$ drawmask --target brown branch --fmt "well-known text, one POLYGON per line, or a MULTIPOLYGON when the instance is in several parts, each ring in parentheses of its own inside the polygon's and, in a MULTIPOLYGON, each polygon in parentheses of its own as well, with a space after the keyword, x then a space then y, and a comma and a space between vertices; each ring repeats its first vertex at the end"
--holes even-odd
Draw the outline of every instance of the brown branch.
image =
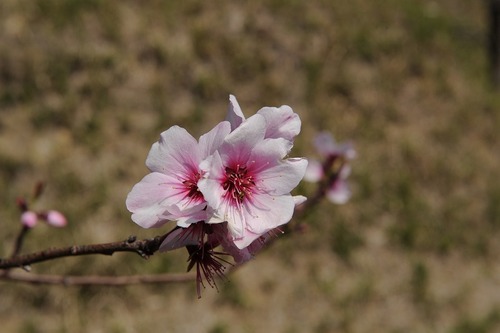
POLYGON ((23 225, 20 230, 16 238, 14 245, 13 252, 12 250, 11 258, 12 258, 18 255, 21 250, 23 243, 24 239, 29 231, 31 229, 28 227, 23 225))
POLYGON ((162 235, 151 239, 137 240, 135 236, 130 236, 127 240, 116 242, 102 244, 82 245, 78 245, 62 248, 53 248, 33 253, 23 255, 19 255, 6 259, 0 259, 0 269, 7 269, 17 267, 25 267, 31 264, 59 258, 63 257, 98 254, 111 255, 117 252, 134 252, 146 259, 158 250, 166 235, 162 235))
POLYGON ((0 274, 0 280, 6 281, 27 283, 37 285, 46 284, 53 285, 76 286, 122 286, 134 284, 151 284, 174 283, 178 283, 187 282, 195 280, 195 275, 186 273, 182 274, 175 274, 169 273, 165 274, 145 275, 115 276, 68 276, 60 275, 26 274, 14 273, 10 271, 6 271, 0 274))

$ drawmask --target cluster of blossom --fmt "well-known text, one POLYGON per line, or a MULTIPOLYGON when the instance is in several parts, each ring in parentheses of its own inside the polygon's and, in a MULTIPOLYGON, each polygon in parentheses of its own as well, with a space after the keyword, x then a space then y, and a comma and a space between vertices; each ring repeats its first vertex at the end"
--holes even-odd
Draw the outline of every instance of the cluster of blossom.
POLYGON ((41 221, 46 223, 51 226, 56 227, 63 227, 67 225, 67 221, 64 215, 58 211, 54 210, 42 211, 38 211, 38 212, 28 209, 27 202, 23 199, 18 199, 17 203, 21 211, 21 215, 20 220, 22 225, 26 228, 30 229, 34 227, 41 221))
POLYGON ((181 127, 173 126, 161 134, 159 141, 153 144, 145 163, 151 172, 133 187, 126 200, 127 209, 132 212, 132 220, 143 228, 159 227, 170 221, 177 221, 177 227, 168 234, 160 248, 162 252, 186 246, 190 255, 190 269, 195 263, 198 270, 198 289, 202 274, 212 286, 212 275, 222 275, 224 267, 221 263, 220 253, 213 250, 219 245, 239 263, 249 260, 262 246, 272 231, 291 220, 295 207, 307 199, 302 196, 293 196, 289 193, 297 186, 304 176, 308 162, 303 158, 288 158, 295 138, 300 133, 301 123, 299 116, 288 106, 262 108, 246 120, 235 97, 230 95, 227 118, 197 140, 181 127))
POLYGON ((312 182, 326 181, 325 196, 332 202, 336 204, 344 204, 351 198, 351 192, 347 182, 347 179, 351 172, 350 161, 356 157, 356 152, 353 146, 350 142, 346 143, 337 143, 329 132, 321 132, 315 139, 314 144, 319 154, 322 157, 323 163, 315 159, 310 159, 304 178, 304 180, 312 182))

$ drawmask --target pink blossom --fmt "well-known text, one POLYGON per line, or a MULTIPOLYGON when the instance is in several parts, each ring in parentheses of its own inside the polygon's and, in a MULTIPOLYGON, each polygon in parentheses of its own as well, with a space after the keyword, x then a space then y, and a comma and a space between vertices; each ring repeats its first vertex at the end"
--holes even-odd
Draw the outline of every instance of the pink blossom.
MULTIPOLYGON (((238 248, 234 243, 227 227, 227 222, 222 223, 210 224, 203 222, 191 224, 188 228, 177 227, 167 234, 160 247, 160 252, 165 252, 184 247, 194 247, 203 248, 208 244, 214 248, 221 245, 225 253, 231 256, 238 265, 251 259, 264 245, 266 241, 270 238, 271 232, 262 236, 255 236, 256 239, 248 246, 242 249, 238 248)), ((205 270, 209 273, 209 268, 205 270)))
MULTIPOLYGON (((289 141, 293 142, 294 138, 300 133, 301 123, 299 116, 293 112, 292 108, 286 105, 282 105, 281 107, 263 107, 256 113, 263 116, 266 122, 265 138, 283 138, 289 141)), ((230 95, 229 101, 230 101, 226 118, 226 120, 230 122, 232 131, 245 121, 245 117, 234 95, 230 95)))
POLYGON ((61 213, 57 211, 53 210, 51 210, 46 213, 43 214, 44 218, 48 224, 54 227, 63 227, 67 225, 67 221, 65 216, 61 213))
POLYGON ((38 217, 36 213, 28 210, 23 212, 20 219, 23 226, 27 227, 28 228, 32 228, 36 225, 38 221, 38 217))
POLYGON ((351 171, 350 165, 343 165, 339 171, 336 180, 332 181, 326 192, 326 196, 332 203, 339 204, 345 204, 351 198, 352 194, 347 179, 351 171))
POLYGON ((324 157, 330 158, 331 157, 341 157, 347 160, 353 160, 356 156, 356 152, 350 142, 346 143, 337 143, 333 137, 330 132, 323 131, 319 133, 316 137, 314 141, 315 146, 318 152, 324 157))
POLYGON ((231 254, 237 263, 239 259, 238 254, 227 250, 225 246, 227 242, 227 228, 225 223, 215 224, 208 224, 201 220, 199 223, 190 224, 187 228, 177 227, 167 234, 160 248, 161 253, 185 246, 189 254, 188 263, 188 272, 196 266, 196 276, 197 292, 199 299, 201 296, 201 287, 205 287, 203 280, 205 280, 209 286, 217 288, 215 277, 223 278, 225 269, 224 263, 231 264, 221 257, 224 255, 231 254), (219 252, 214 249, 222 244, 227 253, 219 252))
POLYGON ((314 159, 309 159, 309 162, 305 173, 304 180, 311 182, 317 182, 321 180, 325 175, 325 173, 323 169, 323 166, 318 160, 314 159))
POLYGON ((240 249, 245 248, 262 235, 275 228, 290 221, 294 210, 296 199, 289 193, 303 178, 307 164, 307 160, 300 158, 292 158, 284 159, 292 146, 292 142, 288 138, 294 138, 296 126, 293 131, 280 126, 269 127, 268 119, 275 119, 261 114, 257 114, 245 120, 228 135, 217 151, 199 165, 206 175, 198 181, 198 187, 207 202, 209 207, 213 209, 213 215, 207 223, 216 223, 227 222, 229 231, 236 246, 240 249), (284 137, 274 137, 280 135, 284 137))
POLYGON ((197 141, 183 128, 174 126, 162 133, 159 141, 153 144, 146 161, 146 165, 153 172, 146 176, 137 184, 133 188, 129 194, 126 201, 127 208, 132 212, 132 221, 145 228, 158 227, 164 224, 169 220, 177 220, 177 225, 186 227, 191 224, 206 219, 211 210, 206 210, 206 203, 198 187, 198 182, 203 175, 203 171, 199 167, 200 162, 212 154, 218 147, 224 138, 230 131, 230 123, 221 121, 214 129, 204 135, 197 141))
POLYGON ((351 169, 349 162, 356 157, 356 152, 351 143, 336 143, 330 133, 326 132, 321 132, 315 139, 315 147, 325 160, 323 164, 314 159, 310 159, 304 178, 306 181, 317 182, 323 179, 328 182, 325 194, 330 201, 337 204, 344 204, 349 200, 352 194, 347 181, 348 176, 350 175, 351 169))
POLYGON ((263 108, 246 120, 235 97, 230 95, 227 119, 196 141, 187 131, 175 125, 161 134, 159 142, 153 144, 145 163, 152 172, 134 186, 127 198, 126 205, 131 212, 133 221, 144 228, 160 227, 169 220, 177 220, 177 227, 166 235, 160 247, 162 252, 184 247, 189 251, 188 270, 196 266, 197 291, 200 296, 203 279, 212 287, 217 287, 214 278, 223 276, 225 260, 220 256, 229 253, 238 264, 251 259, 263 246, 268 239, 277 233, 276 228, 288 222, 291 218, 295 207, 307 199, 302 196, 292 196, 290 192, 304 176, 307 160, 300 158, 285 158, 292 148, 294 139, 300 131, 301 122, 298 115, 288 106, 263 108), (220 246, 224 249, 224 253, 214 250, 220 246))

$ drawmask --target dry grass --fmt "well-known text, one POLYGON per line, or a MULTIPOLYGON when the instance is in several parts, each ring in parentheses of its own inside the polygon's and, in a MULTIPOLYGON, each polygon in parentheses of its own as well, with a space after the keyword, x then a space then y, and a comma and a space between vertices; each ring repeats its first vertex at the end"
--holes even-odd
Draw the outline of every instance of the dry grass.
MULTIPOLYGON (((494 332, 500 330, 500 267, 498 263, 500 224, 499 150, 500 98, 488 88, 486 72, 484 2, 451 0, 320 1, 312 2, 274 0, 246 2, 158 1, 42 0, 34 1, 2 0, 0 4, 0 146, 1 230, 0 257, 9 254, 18 225, 15 197, 29 194, 35 181, 45 180, 49 187, 37 207, 59 209, 67 214, 71 225, 62 231, 39 227, 29 236, 25 252, 51 246, 118 240, 134 234, 144 238, 159 231, 138 229, 131 221, 123 203, 130 188, 146 173, 143 160, 161 131, 177 123, 199 136, 224 117, 229 92, 236 95, 248 116, 264 105, 290 104, 303 118, 303 132, 296 142, 296 155, 312 156, 311 141, 317 130, 331 130, 338 139, 353 139, 359 152, 352 179, 355 196, 349 204, 338 207, 325 202, 307 219, 311 230, 302 236, 285 238, 222 283, 220 292, 208 289, 198 301, 193 285, 140 286, 109 288, 34 287, 0 282, 0 320, 3 332, 284 332, 494 332)), ((131 274, 185 270, 185 254, 156 256, 147 262, 126 253, 110 258, 72 258, 33 267, 38 272, 81 274, 131 274)), ((307 194, 312 189, 304 184, 300 190, 307 194)))

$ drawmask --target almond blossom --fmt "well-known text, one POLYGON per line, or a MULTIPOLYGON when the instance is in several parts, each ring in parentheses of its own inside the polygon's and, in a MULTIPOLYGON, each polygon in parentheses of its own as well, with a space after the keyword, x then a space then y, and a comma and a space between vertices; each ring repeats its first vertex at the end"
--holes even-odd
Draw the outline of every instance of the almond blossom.
POLYGON ((54 210, 50 210, 41 214, 40 214, 43 220, 44 219, 48 225, 55 227, 64 227, 67 225, 67 221, 65 216, 61 213, 58 211, 54 210))
POLYGON ((290 221, 296 205, 305 201, 305 197, 290 194, 304 176, 308 160, 301 158, 286 158, 293 146, 293 140, 299 134, 301 125, 299 117, 289 106, 265 107, 249 118, 245 118, 235 97, 231 95, 226 119, 206 134, 202 135, 198 141, 182 128, 175 125, 162 133, 159 141, 153 144, 145 163, 151 172, 133 187, 126 200, 127 207, 132 213, 132 221, 145 228, 159 227, 170 221, 177 221, 177 227, 165 235, 159 251, 170 251, 184 246, 189 252, 189 269, 196 266, 198 296, 204 279, 211 287, 216 287, 214 277, 223 275, 226 261, 219 256, 229 253, 237 264, 250 260, 270 237, 276 233, 276 228, 290 221), (224 253, 214 250, 220 246, 224 249, 224 253))
POLYGON ((213 214, 207 223, 215 223, 226 222, 234 243, 240 250, 249 246, 252 242, 273 229, 290 221, 295 207, 296 199, 290 193, 292 189, 296 187, 304 175, 308 160, 301 158, 285 158, 293 145, 292 141, 300 126, 300 119, 293 117, 289 124, 291 129, 281 126, 271 112, 261 112, 241 122, 238 126, 231 126, 235 129, 226 137, 220 147, 200 165, 206 176, 199 180, 198 187, 208 204, 213 210, 213 214))
POLYGON ((27 228, 33 228, 38 222, 38 217, 37 213, 28 210, 22 213, 20 218, 21 222, 21 224, 27 228))
MULTIPOLYGON (((257 113, 264 117, 266 122, 265 138, 283 138, 293 143, 294 138, 300 133, 301 123, 299 116, 293 112, 292 108, 286 105, 282 105, 281 107, 262 107, 257 113)), ((226 120, 230 122, 232 131, 245 121, 245 117, 239 105, 235 96, 230 95, 229 101, 230 101, 226 120)))
POLYGON ((206 220, 210 212, 206 207, 206 203, 202 194, 198 188, 198 181, 203 175, 203 171, 199 167, 200 162, 212 154, 218 147, 230 130, 229 122, 221 122, 209 132, 201 136, 198 142, 184 129, 178 126, 173 126, 161 134, 159 141, 153 144, 146 160, 146 165, 152 172, 144 177, 139 183, 135 185, 129 194, 126 201, 127 208, 132 212, 132 221, 145 228, 159 227, 171 220, 176 220, 179 226, 187 227, 191 223, 206 220))
POLYGON ((352 195, 351 191, 347 182, 347 179, 351 172, 351 168, 348 162, 356 157, 356 152, 351 143, 337 143, 329 132, 320 132, 315 139, 315 146, 317 151, 324 159, 323 163, 313 159, 310 160, 304 177, 305 181, 317 182, 323 179, 328 182, 325 194, 328 199, 333 203, 340 204, 346 203, 352 195))

